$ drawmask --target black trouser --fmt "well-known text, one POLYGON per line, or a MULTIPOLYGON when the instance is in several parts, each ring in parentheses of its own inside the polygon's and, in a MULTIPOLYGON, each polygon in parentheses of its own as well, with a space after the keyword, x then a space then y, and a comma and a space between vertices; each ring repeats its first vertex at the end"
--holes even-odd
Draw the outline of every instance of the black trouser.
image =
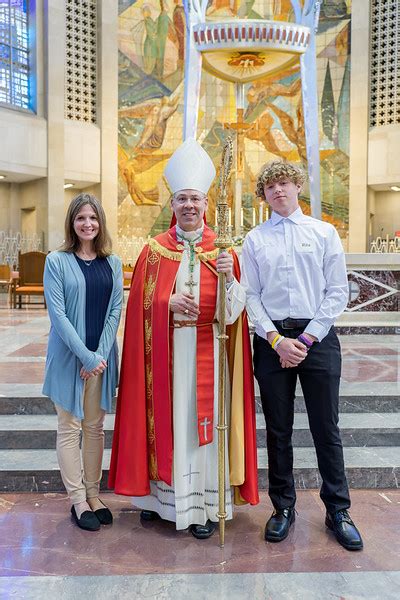
MULTIPOLYGON (((350 507, 350 497, 344 467, 343 451, 338 424, 339 386, 341 370, 341 357, 339 341, 333 327, 322 341, 313 345, 303 362, 295 368, 282 368, 277 354, 266 340, 255 334, 254 339, 254 372, 260 388, 262 406, 266 422, 268 460, 269 494, 274 507, 281 509, 295 506, 296 496, 293 474, 293 464, 292 431, 293 427, 295 390, 298 375, 303 392, 311 431, 316 451, 318 464, 322 480, 320 496, 329 512, 350 507)), ((281 329, 277 327, 280 333, 286 337, 296 338, 304 329, 281 329)))

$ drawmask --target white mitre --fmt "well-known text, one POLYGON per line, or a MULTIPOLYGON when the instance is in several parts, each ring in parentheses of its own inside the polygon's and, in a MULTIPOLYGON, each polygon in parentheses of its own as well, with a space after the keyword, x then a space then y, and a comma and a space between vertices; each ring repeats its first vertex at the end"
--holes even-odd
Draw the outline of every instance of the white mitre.
POLYGON ((216 173, 214 165, 209 155, 194 138, 188 138, 174 153, 169 160, 164 171, 164 176, 172 193, 185 189, 193 189, 207 194, 216 173))

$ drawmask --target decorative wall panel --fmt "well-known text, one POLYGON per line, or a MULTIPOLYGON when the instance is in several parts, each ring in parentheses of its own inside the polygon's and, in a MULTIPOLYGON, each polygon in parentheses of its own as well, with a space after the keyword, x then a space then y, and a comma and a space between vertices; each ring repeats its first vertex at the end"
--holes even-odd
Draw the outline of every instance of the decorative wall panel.
POLYGON ((66 0, 66 37, 65 92, 65 117, 68 119, 96 123, 96 107, 97 101, 96 97, 97 75, 97 2, 93 0, 66 0))
POLYGON ((371 0, 371 24, 370 47, 370 127, 389 125, 400 123, 400 77, 399 73, 400 63, 399 59, 400 45, 400 4, 398 0, 371 0))

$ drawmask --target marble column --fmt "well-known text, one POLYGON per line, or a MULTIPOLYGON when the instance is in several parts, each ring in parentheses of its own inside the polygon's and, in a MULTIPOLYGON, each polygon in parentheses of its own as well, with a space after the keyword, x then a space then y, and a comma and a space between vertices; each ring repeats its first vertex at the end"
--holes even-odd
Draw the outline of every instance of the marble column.
POLYGON ((350 95, 351 99, 350 114, 350 158, 349 169, 350 173, 349 196, 349 252, 366 252, 369 223, 367 186, 368 174, 368 115, 369 93, 369 4, 362 0, 353 0, 352 5, 351 34, 351 84, 350 95))
POLYGON ((107 226, 116 248, 118 229, 117 217, 118 209, 118 3, 113 0, 99 0, 98 5, 98 25, 99 29, 98 44, 98 63, 99 67, 98 88, 98 116, 97 123, 101 131, 100 158, 101 169, 100 196, 107 218, 107 226))
POLYGON ((44 0, 44 75, 46 84, 45 91, 45 106, 47 121, 47 166, 48 170, 47 185, 47 236, 45 235, 45 249, 54 250, 60 245, 64 237, 63 228, 65 215, 64 210, 64 112, 65 60, 65 3, 54 0, 44 0))

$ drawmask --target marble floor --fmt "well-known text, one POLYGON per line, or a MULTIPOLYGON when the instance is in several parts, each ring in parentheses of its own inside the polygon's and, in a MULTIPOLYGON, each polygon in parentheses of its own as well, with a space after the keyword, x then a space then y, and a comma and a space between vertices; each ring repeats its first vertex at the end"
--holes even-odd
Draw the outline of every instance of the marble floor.
MULTIPOLYGON (((47 312, 41 306, 18 309, 9 309, 5 300, 5 294, 0 294, 0 395, 40 395, 44 372, 47 337, 49 324, 47 312)), ((341 335, 343 359, 341 390, 342 394, 367 395, 393 395, 400 394, 400 335, 364 335, 341 335)), ((119 334, 120 346, 122 342, 123 322, 122 318, 119 334)))
POLYGON ((107 494, 102 497, 114 513, 114 524, 94 533, 80 530, 71 520, 67 498, 60 494, 3 494, 0 498, 0 598, 47 598, 62 593, 61 598, 71 598, 77 593, 85 590, 102 591, 99 598, 206 598, 267 598, 277 600, 283 598, 340 598, 344 599, 373 598, 393 599, 400 597, 400 490, 355 490, 352 494, 352 516, 362 531, 365 547, 362 552, 349 552, 343 549, 324 525, 324 510, 317 491, 299 491, 296 521, 287 539, 278 544, 265 543, 262 535, 266 517, 271 510, 266 492, 261 493, 261 503, 256 507, 239 507, 233 520, 227 524, 225 547, 220 549, 217 534, 207 540, 196 540, 188 531, 176 532, 173 524, 165 522, 141 523, 138 511, 131 506, 128 498, 107 494))
MULTIPOLYGON (((227 525, 225 548, 219 548, 217 535, 208 540, 198 541, 187 532, 176 532, 173 524, 162 522, 143 524, 127 498, 104 493, 104 499, 114 513, 114 524, 92 534, 79 530, 70 519, 68 501, 64 495, 45 493, 0 494, 0 598, 46 599, 87 597, 89 593, 99 599, 203 599, 321 600, 398 599, 400 595, 400 489, 352 490, 352 516, 363 534, 365 545, 363 552, 350 553, 343 549, 325 527, 323 506, 315 489, 298 491, 297 520, 287 539, 279 544, 266 543, 263 538, 263 529, 271 508, 266 492, 262 492, 260 506, 237 508, 234 520, 227 525)), ((43 308, 31 306, 20 310, 10 310, 0 293, 0 396, 32 398, 40 396, 44 370, 47 336, 49 325, 47 313, 43 308)), ((397 396, 400 392, 400 335, 341 335, 343 358, 342 394, 349 396, 397 396)))

